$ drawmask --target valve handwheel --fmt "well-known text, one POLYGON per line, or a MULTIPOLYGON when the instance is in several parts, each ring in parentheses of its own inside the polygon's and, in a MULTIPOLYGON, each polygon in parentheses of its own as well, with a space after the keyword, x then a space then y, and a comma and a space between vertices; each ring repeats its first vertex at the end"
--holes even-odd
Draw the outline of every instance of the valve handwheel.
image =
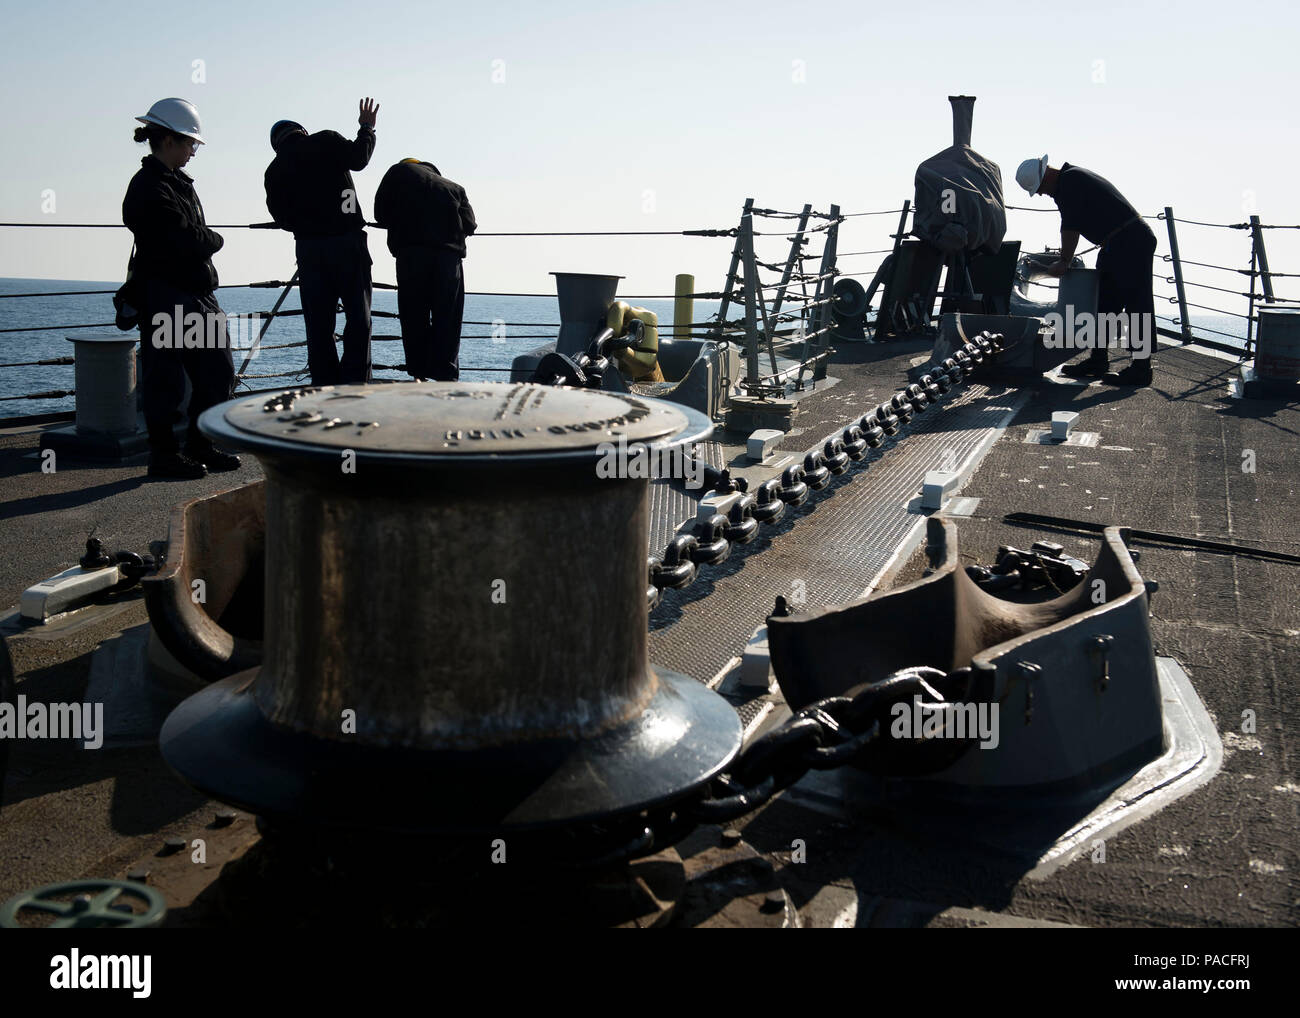
POLYGON ((54 921, 43 925, 49 928, 129 927, 139 928, 159 926, 166 913, 166 902, 162 894, 144 884, 113 880, 83 880, 47 885, 19 894, 0 905, 0 928, 20 928, 37 924, 19 922, 21 913, 43 913, 55 916, 54 921), (132 902, 119 900, 124 896, 144 908, 138 912, 132 902), (71 901, 57 900, 68 895, 76 895, 71 901))

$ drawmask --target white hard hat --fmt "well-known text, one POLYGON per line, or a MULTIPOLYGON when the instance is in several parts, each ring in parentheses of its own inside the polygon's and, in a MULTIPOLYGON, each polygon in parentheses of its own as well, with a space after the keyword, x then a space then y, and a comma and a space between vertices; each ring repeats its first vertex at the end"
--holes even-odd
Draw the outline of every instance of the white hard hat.
POLYGON ((1040 159, 1028 159, 1022 162, 1016 171, 1016 179, 1020 186, 1031 194, 1035 194, 1041 185, 1048 163, 1048 155, 1044 154, 1040 159))
POLYGON ((187 100, 173 97, 160 100, 154 103, 146 114, 134 118, 142 123, 161 126, 203 144, 200 120, 196 107, 187 100))

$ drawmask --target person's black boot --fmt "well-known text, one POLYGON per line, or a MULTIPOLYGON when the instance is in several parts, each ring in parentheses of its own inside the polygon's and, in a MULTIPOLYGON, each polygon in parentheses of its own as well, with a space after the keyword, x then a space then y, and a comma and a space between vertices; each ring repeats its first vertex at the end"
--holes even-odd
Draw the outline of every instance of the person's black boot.
POLYGON ((169 451, 151 453, 148 471, 148 477, 163 479, 199 479, 207 476, 207 471, 203 463, 195 460, 173 449, 169 451))
POLYGON ((1150 358, 1133 360, 1121 371, 1106 374, 1102 379, 1103 384, 1118 386, 1125 386, 1146 387, 1151 385, 1153 377, 1150 358))
POLYGON ((176 437, 170 421, 152 420, 147 423, 150 448, 148 476, 152 478, 193 480, 205 477, 207 472, 202 463, 180 453, 176 437))
POLYGON ((1105 350, 1095 350, 1085 360, 1063 366, 1060 371, 1061 375, 1074 379, 1100 377, 1106 374, 1108 369, 1108 356, 1105 350))
POLYGON ((186 442, 185 455, 213 472, 224 472, 236 470, 242 465, 239 457, 218 448, 205 438, 196 439, 192 437, 186 442))

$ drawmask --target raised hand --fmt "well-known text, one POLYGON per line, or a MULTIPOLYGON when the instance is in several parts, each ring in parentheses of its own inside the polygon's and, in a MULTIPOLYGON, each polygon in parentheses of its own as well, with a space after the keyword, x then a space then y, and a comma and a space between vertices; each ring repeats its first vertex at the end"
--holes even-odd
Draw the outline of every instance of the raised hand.
POLYGON ((359 125, 375 128, 379 106, 373 99, 368 97, 359 101, 359 125))

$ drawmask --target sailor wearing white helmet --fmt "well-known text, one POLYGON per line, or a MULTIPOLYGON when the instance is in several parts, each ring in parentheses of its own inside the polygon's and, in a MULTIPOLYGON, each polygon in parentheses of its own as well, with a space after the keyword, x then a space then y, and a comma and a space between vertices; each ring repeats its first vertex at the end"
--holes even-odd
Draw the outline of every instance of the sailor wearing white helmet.
POLYGON ((149 476, 171 478, 200 478, 210 470, 232 470, 241 465, 238 457, 216 448, 196 427, 201 412, 230 398, 234 382, 232 356, 224 316, 213 294, 219 280, 211 257, 223 247, 223 237, 208 228, 192 179, 182 170, 204 142, 197 108, 185 99, 169 98, 155 102, 146 114, 134 118, 144 125, 135 129, 135 142, 148 142, 151 150, 130 182, 123 204, 123 222, 134 234, 136 250, 131 273, 141 335, 141 394, 151 450, 149 476), (182 454, 173 430, 184 395, 186 375, 191 385, 186 446, 182 454), (205 323, 204 342, 196 346, 180 340, 195 314, 205 323))
POLYGON ((1047 269, 1052 275, 1061 276, 1068 268, 1081 235, 1101 248, 1097 262, 1099 277, 1098 306, 1099 323, 1110 325, 1122 311, 1127 313, 1133 359, 1121 372, 1107 374, 1109 337, 1097 332, 1097 345, 1084 361, 1061 368, 1064 375, 1077 378, 1101 376, 1105 384, 1147 386, 1152 382, 1151 358, 1155 342, 1152 272, 1156 238, 1139 213, 1109 181, 1094 172, 1065 162, 1060 168, 1051 167, 1046 154, 1023 161, 1016 171, 1017 182, 1031 194, 1042 193, 1053 197, 1061 214, 1061 248, 1059 261, 1047 269))

